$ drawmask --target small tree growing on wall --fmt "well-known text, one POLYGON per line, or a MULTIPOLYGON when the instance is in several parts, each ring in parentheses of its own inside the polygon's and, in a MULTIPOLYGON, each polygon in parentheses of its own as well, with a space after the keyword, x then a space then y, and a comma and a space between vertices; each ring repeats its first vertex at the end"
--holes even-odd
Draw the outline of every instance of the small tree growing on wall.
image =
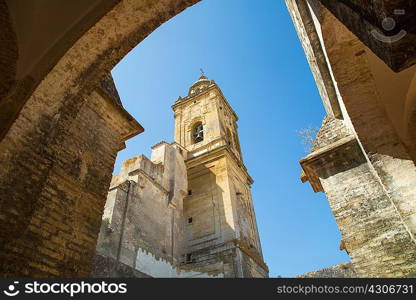
POLYGON ((298 135, 301 137, 301 141, 304 147, 304 151, 307 153, 310 153, 314 145, 317 135, 319 131, 319 128, 315 126, 309 125, 308 127, 297 131, 298 135))

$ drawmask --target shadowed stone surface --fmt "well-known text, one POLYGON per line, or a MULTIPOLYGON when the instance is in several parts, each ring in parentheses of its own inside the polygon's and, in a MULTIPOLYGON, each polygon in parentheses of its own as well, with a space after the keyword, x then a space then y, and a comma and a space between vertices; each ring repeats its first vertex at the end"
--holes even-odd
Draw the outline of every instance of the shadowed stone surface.
POLYGON ((416 63, 416 2, 412 0, 369 0, 365 1, 355 0, 320 0, 330 11, 370 49, 395 71, 398 72, 410 67, 416 63), (392 24, 392 30, 387 24, 388 18, 395 21, 392 24), (398 39, 388 40, 392 37, 398 39))
POLYGON ((300 278, 354 278, 358 277, 356 273, 352 264, 353 263, 343 263, 345 264, 340 264, 338 265, 325 268, 315 271, 306 273, 295 277, 300 278))

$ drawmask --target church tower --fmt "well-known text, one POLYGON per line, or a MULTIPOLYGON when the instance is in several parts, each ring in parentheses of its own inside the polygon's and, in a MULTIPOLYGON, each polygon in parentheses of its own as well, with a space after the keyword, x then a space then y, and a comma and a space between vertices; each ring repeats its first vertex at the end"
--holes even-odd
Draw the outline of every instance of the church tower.
POLYGON ((184 268, 188 267, 212 274, 222 274, 226 277, 268 277, 268 268, 264 262, 260 242, 252 200, 250 187, 253 181, 244 165, 239 141, 237 121, 238 117, 215 82, 202 75, 190 88, 187 97, 180 97, 172 107, 174 112, 175 124, 175 142, 183 147, 185 152, 188 182, 188 193, 183 202, 185 222, 184 227, 185 242, 183 260, 184 268))

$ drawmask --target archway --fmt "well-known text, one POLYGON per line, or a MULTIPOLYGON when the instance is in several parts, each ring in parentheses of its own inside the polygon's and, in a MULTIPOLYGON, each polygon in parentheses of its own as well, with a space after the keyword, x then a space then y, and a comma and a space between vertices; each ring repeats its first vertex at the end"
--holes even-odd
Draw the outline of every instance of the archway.
POLYGON ((152 1, 122 0, 114 7, 71 46, 44 78, 37 78, 37 82, 30 85, 36 87, 29 97, 18 93, 10 100, 25 104, 0 142, 1 160, 0 180, 1 184, 0 197, 2 204, 1 264, 1 273, 5 276, 89 276, 105 199, 116 154, 123 142, 123 136, 112 136, 107 145, 93 145, 101 129, 105 131, 102 122, 91 124, 90 111, 85 109, 85 97, 90 97, 102 77, 127 53, 161 24, 198 1, 194 0, 187 1, 179 0, 152 1), (92 148, 105 149, 104 158, 97 160, 97 155, 92 152, 92 148), (92 131, 84 129, 90 126, 98 126, 92 131), (73 148, 79 141, 80 151, 73 148), (87 184, 90 192, 85 193, 87 184), (74 167, 73 172, 67 170, 74 167), (51 260, 55 257, 58 262, 51 260))
POLYGON ((88 143, 96 139, 97 130, 84 133, 81 129, 90 128, 89 115, 84 115, 85 97, 90 97, 101 78, 129 51, 161 24, 199 0, 168 0, 158 1, 120 0, 109 12, 83 34, 78 35, 79 39, 66 51, 55 65, 35 78, 27 77, 29 83, 12 96, 9 101, 17 101, 19 114, 13 124, 9 123, 1 137, 0 148, 2 155, 0 175, 0 197, 3 205, 1 222, 2 232, 0 244, 3 245, 1 257, 1 273, 11 276, 88 276, 104 201, 110 179, 115 154, 126 137, 113 136, 108 147, 101 146, 107 150, 105 163, 99 161, 90 153, 94 146, 88 143), (65 152, 65 147, 78 142, 72 138, 78 133, 80 140, 88 145, 86 153, 65 152), (58 264, 50 263, 48 257, 59 255, 59 251, 67 253, 67 259, 58 264), (94 192, 85 195, 85 184, 94 192), (52 207, 57 210, 44 211, 44 207, 52 207), (100 178, 96 183, 90 178, 100 178), (41 224, 42 231, 36 232, 41 224), (20 225, 17 220, 25 220, 20 225), (95 165, 102 165, 99 170, 95 165), (24 269, 29 264, 31 269, 24 269), (70 210, 70 216, 65 215, 70 210), (68 172, 72 176, 65 176, 68 172))

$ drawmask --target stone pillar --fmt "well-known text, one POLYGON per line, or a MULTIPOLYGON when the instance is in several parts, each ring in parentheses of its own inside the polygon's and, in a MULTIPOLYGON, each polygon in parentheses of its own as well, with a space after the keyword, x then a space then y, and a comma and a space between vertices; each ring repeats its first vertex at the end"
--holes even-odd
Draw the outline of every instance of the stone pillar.
POLYGON ((313 150, 307 157, 301 160, 306 179, 310 181, 315 191, 325 192, 342 235, 344 245, 352 260, 355 269, 360 277, 410 277, 416 275, 416 246, 402 217, 390 195, 380 180, 371 163, 367 159, 354 135, 348 130, 343 121, 327 117, 324 121, 313 150))

